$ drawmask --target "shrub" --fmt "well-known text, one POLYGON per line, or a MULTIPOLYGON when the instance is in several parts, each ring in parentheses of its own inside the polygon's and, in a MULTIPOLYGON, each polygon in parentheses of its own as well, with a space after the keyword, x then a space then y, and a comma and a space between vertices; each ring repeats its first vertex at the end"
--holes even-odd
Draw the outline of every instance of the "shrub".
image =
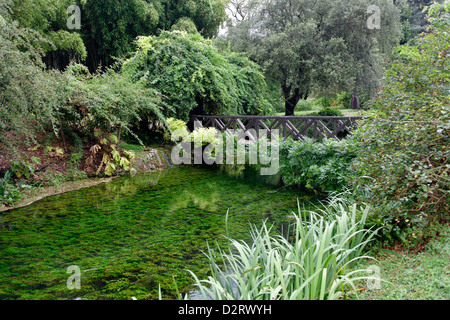
POLYGON ((168 125, 168 129, 164 135, 165 140, 170 140, 176 142, 187 139, 189 135, 190 134, 188 130, 187 125, 184 121, 172 118, 168 118, 167 121, 168 125))
POLYGON ((326 139, 320 142, 307 138, 303 141, 293 141, 291 140, 282 142, 280 146, 280 156, 281 172, 283 176, 283 182, 288 185, 295 185, 318 191, 336 191, 348 186, 348 177, 350 173, 352 162, 355 156, 351 143, 346 140, 339 142, 332 139, 326 139))
POLYGON ((142 84, 146 87, 158 90, 165 97, 166 107, 163 114, 167 117, 174 117, 187 121, 189 113, 194 109, 199 113, 258 114, 265 113, 271 107, 266 95, 267 87, 260 67, 242 55, 226 52, 221 52, 214 46, 212 41, 204 39, 200 34, 176 31, 170 32, 164 31, 157 37, 139 37, 136 43, 138 49, 134 56, 124 63, 124 72, 135 81, 142 84))
POLYGON ((0 205, 12 205, 16 202, 20 200, 22 196, 22 193, 20 192, 20 188, 14 185, 11 181, 12 175, 13 177, 14 172, 10 170, 7 170, 4 175, 3 178, 0 178, 0 205))
POLYGON ((128 133, 140 142, 139 138, 133 128, 134 124, 148 118, 154 118, 165 124, 165 119, 161 111, 161 102, 160 95, 155 90, 144 87, 141 83, 133 83, 130 79, 119 72, 109 69, 105 72, 91 75, 84 66, 77 64, 70 64, 65 74, 68 80, 68 103, 60 112, 66 128, 92 138, 96 128, 108 132, 115 132, 119 138, 122 132, 128 133))
POLYGON ((352 96, 351 93, 347 92, 343 92, 333 97, 322 97, 318 99, 314 102, 314 105, 322 106, 323 108, 328 109, 343 109, 350 108, 352 96))
POLYGON ((322 97, 316 100, 315 99, 314 105, 323 107, 324 108, 328 108, 330 107, 333 100, 333 98, 328 97, 322 97))
POLYGON ((351 104, 352 94, 348 92, 343 92, 339 94, 338 94, 334 103, 334 105, 338 106, 339 108, 346 109, 350 108, 351 104))
POLYGON ((310 111, 313 109, 314 103, 313 101, 309 100, 307 100, 301 99, 298 103, 296 107, 296 111, 310 111))
POLYGON ((318 115, 321 116, 326 117, 335 116, 340 117, 338 116, 343 116, 343 113, 340 111, 336 109, 328 108, 326 108, 318 112, 318 115))
POLYGON ((57 114, 57 108, 64 103, 64 82, 59 72, 45 71, 42 61, 42 44, 47 42, 35 31, 18 27, 16 22, 12 21, 8 15, 2 15, 3 10, 0 11, 0 141, 12 148, 10 139, 5 139, 7 132, 12 132, 24 142, 34 142, 37 131, 43 130, 45 124, 50 124, 55 131, 59 126, 57 114))
POLYGON ((351 289, 355 289, 356 280, 371 278, 366 276, 357 276, 358 273, 367 272, 365 269, 346 272, 355 260, 368 257, 362 256, 365 248, 377 231, 364 229, 365 222, 371 207, 362 208, 354 204, 348 207, 336 201, 334 206, 329 206, 327 210, 320 213, 300 211, 295 216, 292 239, 279 235, 273 235, 273 231, 266 224, 260 229, 252 228, 252 240, 250 244, 237 240, 229 239, 231 247, 227 253, 219 247, 217 252, 209 247, 207 254, 211 268, 211 275, 205 280, 200 280, 192 273, 196 285, 205 299, 226 300, 230 299, 249 300, 285 300, 290 299, 295 300, 337 299, 345 297, 351 289))
POLYGON ((397 60, 386 74, 386 85, 372 103, 373 113, 354 134, 359 147, 358 155, 353 167, 354 173, 353 185, 358 186, 365 186, 371 189, 371 202, 377 207, 386 227, 385 231, 393 236, 400 236, 405 227, 415 226, 420 229, 426 227, 432 219, 448 219, 449 207, 448 197, 449 191, 448 160, 450 156, 449 144, 450 140, 450 99, 449 94, 450 87, 449 50, 450 36, 448 31, 450 23, 449 18, 450 4, 431 6, 432 25, 429 33, 421 37, 416 46, 402 46, 397 49, 397 60))
POLYGON ((117 145, 118 143, 118 137, 112 134, 106 136, 99 131, 96 131, 96 135, 100 142, 90 148, 91 155, 87 159, 85 164, 87 167, 99 165, 96 170, 97 175, 104 172, 108 176, 110 176, 121 170, 128 171, 131 169, 132 164, 135 159, 135 154, 133 151, 125 150, 120 150, 117 145))

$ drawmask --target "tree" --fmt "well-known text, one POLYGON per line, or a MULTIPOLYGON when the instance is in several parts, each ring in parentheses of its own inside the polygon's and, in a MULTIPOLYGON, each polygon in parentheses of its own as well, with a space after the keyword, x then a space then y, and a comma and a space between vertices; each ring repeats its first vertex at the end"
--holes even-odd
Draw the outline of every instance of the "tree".
POLYGON ((427 224, 436 219, 448 219, 449 207, 448 199, 449 185, 448 168, 450 133, 450 60, 449 48, 450 38, 450 4, 432 6, 429 12, 432 25, 428 33, 419 37, 417 45, 404 45, 396 49, 396 61, 386 74, 386 83, 373 102, 373 115, 365 121, 355 133, 355 138, 359 149, 358 156, 353 168, 355 173, 354 181, 355 186, 369 188, 371 201, 381 214, 384 225, 394 234, 402 228, 409 225, 416 228, 416 237, 420 235, 427 224))
POLYGON ((426 7, 431 6, 435 2, 442 3, 446 0, 408 0, 410 8, 410 13, 407 18, 409 27, 410 28, 409 33, 410 31, 409 37, 407 37, 405 43, 409 40, 417 36, 421 33, 425 31, 428 25, 426 18, 426 7))
POLYGON ((285 99, 286 115, 293 115, 295 106, 300 99, 305 99, 314 92, 329 95, 346 90, 356 95, 373 95, 378 88, 383 69, 382 64, 386 56, 401 37, 400 9, 389 0, 370 1, 366 0, 336 1, 327 0, 323 1, 283 0, 239 2, 236 0, 234 4, 236 20, 233 26, 229 27, 227 39, 233 50, 249 52, 252 58, 263 66, 268 77, 275 80, 279 83, 285 99), (368 20, 371 16, 367 13, 370 6, 375 4, 381 10, 381 29, 368 29, 368 20))
POLYGON ((64 83, 61 79, 61 74, 56 71, 45 71, 42 59, 43 50, 42 45, 47 42, 37 31, 26 28, 20 28, 17 22, 13 21, 10 15, 12 2, 0 1, 0 141, 5 144, 10 144, 12 139, 6 139, 6 133, 10 132, 12 136, 18 137, 20 141, 27 143, 34 141, 36 132, 47 124, 51 125, 55 132, 58 132, 59 121, 55 110, 64 102, 64 83))
POLYGON ((124 63, 123 72, 128 75, 136 82, 144 83, 146 87, 153 88, 160 92, 165 98, 165 116, 188 121, 188 115, 193 112, 200 114, 216 113, 239 114, 259 114, 267 112, 270 105, 265 95, 267 90, 263 75, 258 65, 242 55, 229 52, 221 52, 214 46, 212 41, 204 39, 200 34, 177 31, 170 32, 164 31, 158 36, 140 37, 137 41, 138 49, 134 55, 124 63))
POLYGON ((63 70, 72 59, 80 62, 85 60, 87 55, 86 48, 82 39, 82 35, 75 30, 67 30, 67 8, 74 2, 69 0, 50 0, 46 1, 36 0, 12 0, 9 5, 10 11, 10 20, 18 22, 18 25, 22 28, 32 29, 38 32, 41 36, 50 41, 40 44, 44 51, 43 60, 47 66, 57 69, 63 70))
POLYGON ((203 0, 199 1, 187 0, 182 1, 166 0, 131 0, 127 1, 117 0, 111 0, 106 2, 102 0, 93 0, 87 1, 79 0, 82 10, 83 21, 82 30, 89 53, 89 59, 88 64, 91 70, 95 70, 99 65, 110 66, 114 61, 114 57, 123 58, 129 53, 135 50, 134 41, 137 36, 157 35, 162 30, 168 30, 179 21, 187 18, 191 20, 202 35, 210 38, 215 35, 220 25, 225 20, 225 0, 203 0))
POLYGON ((11 18, 19 23, 19 27, 35 29, 44 37, 52 41, 54 46, 47 46, 45 51, 49 54, 43 59, 49 67, 55 67, 62 70, 73 60, 80 62, 85 61, 91 71, 96 71, 100 65, 104 69, 112 65, 116 59, 125 58, 127 54, 135 50, 134 41, 137 36, 158 35, 161 30, 170 30, 173 25, 191 20, 201 34, 206 37, 212 37, 217 34, 219 27, 226 17, 225 8, 226 0, 185 0, 181 1, 169 0, 75 0, 0 0, 10 2, 11 18), (67 11, 71 5, 77 5, 81 10, 81 30, 68 30, 67 23, 70 16, 67 11))

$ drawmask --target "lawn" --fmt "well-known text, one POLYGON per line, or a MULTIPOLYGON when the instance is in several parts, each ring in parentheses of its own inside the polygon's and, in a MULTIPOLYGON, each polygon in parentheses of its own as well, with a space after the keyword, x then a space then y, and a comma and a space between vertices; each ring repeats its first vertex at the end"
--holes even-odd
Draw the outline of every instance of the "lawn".
MULTIPOLYGON (((343 116, 352 117, 359 117, 364 115, 367 111, 363 110, 345 109, 338 109, 345 115, 343 116)), ((307 116, 317 112, 321 111, 323 108, 319 106, 314 106, 312 110, 306 111, 297 111, 295 112, 295 116, 307 116)), ((276 113, 276 116, 283 116, 286 114, 283 112, 279 112, 281 113, 276 113)))
POLYGON ((432 239, 418 252, 405 250, 398 247, 384 248, 378 248, 370 255, 376 258, 380 262, 374 263, 373 261, 360 263, 356 268, 361 268, 370 265, 378 266, 382 280, 378 289, 368 290, 366 284, 361 284, 360 299, 381 300, 450 300, 450 269, 449 265, 450 257, 450 227, 446 224, 438 233, 440 235, 432 239))

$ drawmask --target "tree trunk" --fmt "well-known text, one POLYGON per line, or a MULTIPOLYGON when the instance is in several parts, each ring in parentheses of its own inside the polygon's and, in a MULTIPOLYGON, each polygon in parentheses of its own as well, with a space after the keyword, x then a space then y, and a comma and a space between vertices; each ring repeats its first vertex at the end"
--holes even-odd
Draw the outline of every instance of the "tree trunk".
POLYGON ((352 95, 352 97, 350 109, 354 109, 357 110, 361 109, 360 104, 359 97, 354 95, 352 95))
POLYGON ((285 115, 288 116, 294 116, 296 106, 301 97, 300 91, 298 88, 294 89, 294 93, 292 95, 288 94, 290 93, 290 86, 289 88, 283 87, 283 91, 285 98, 285 115))

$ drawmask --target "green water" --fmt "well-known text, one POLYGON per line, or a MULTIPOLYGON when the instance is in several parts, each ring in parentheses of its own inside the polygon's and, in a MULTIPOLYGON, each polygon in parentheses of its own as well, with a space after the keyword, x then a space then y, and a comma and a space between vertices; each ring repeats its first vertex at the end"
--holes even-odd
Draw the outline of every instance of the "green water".
POLYGON ((27 207, 0 214, 0 299, 122 299, 157 299, 159 284, 164 299, 175 298, 175 280, 180 291, 187 292, 193 282, 187 268, 202 276, 208 272, 208 264, 202 252, 208 243, 215 245, 216 240, 223 244, 225 234, 233 238, 248 239, 249 223, 260 225, 266 219, 280 228, 286 221, 286 217, 297 207, 297 199, 306 204, 310 199, 294 190, 269 185, 249 179, 238 179, 215 170, 187 167, 176 167, 162 172, 118 178, 109 183, 47 198, 27 207), (81 269, 81 289, 68 290, 67 280, 71 275, 66 269, 73 264, 81 269), (229 209, 227 229, 224 223, 229 209))

